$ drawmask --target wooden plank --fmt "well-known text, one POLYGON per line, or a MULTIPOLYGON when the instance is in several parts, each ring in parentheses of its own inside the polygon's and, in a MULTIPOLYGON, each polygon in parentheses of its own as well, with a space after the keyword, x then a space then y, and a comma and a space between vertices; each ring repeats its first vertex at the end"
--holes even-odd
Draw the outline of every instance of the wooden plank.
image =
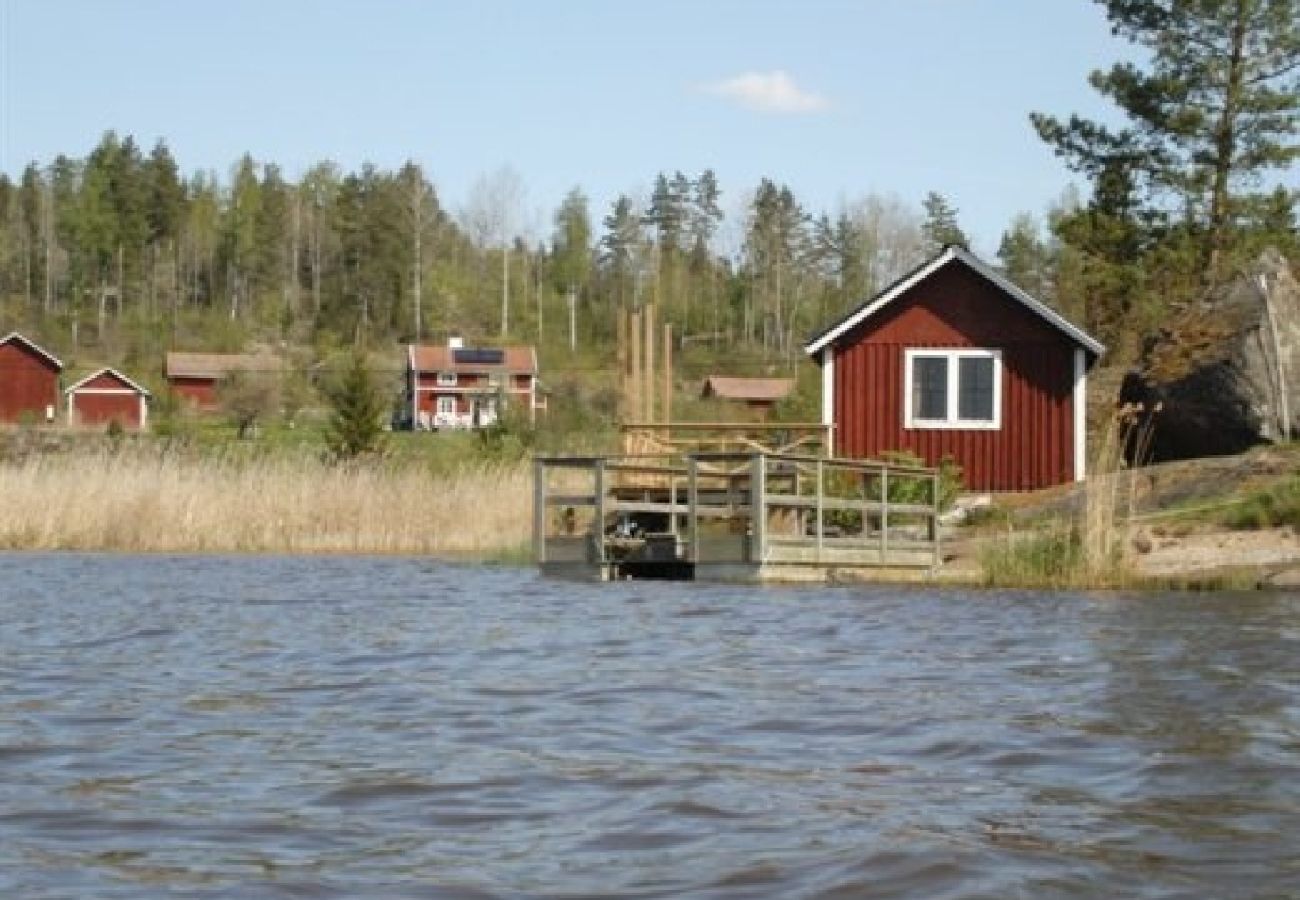
POLYGON ((753 455, 751 463, 751 522, 750 531, 753 537, 753 542, 750 549, 753 554, 750 561, 759 563, 763 562, 766 543, 767 522, 766 522, 767 510, 765 488, 766 480, 766 459, 762 453, 753 455))
POLYGON ((634 501, 614 500, 607 505, 607 512, 653 513, 669 515, 678 514, 687 514, 689 510, 688 504, 676 503, 661 503, 650 501, 634 501))
POLYGON ((548 537, 545 541, 545 547, 543 563, 556 562, 589 562, 591 545, 589 536, 580 536, 548 537))
POLYGON ((546 496, 545 505, 549 507, 562 507, 566 506, 583 507, 595 506, 597 499, 595 495, 567 495, 555 494, 546 496))

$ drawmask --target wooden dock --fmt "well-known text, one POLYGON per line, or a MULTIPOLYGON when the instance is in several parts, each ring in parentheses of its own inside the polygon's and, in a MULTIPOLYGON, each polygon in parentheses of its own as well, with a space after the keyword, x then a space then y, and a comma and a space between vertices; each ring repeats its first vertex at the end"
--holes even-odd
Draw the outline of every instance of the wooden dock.
POLYGON ((793 453, 695 451, 678 454, 538 457, 535 461, 534 545, 537 562, 546 574, 595 580, 646 578, 748 582, 923 579, 933 574, 941 562, 938 519, 941 486, 937 470, 873 461, 839 459, 793 453))

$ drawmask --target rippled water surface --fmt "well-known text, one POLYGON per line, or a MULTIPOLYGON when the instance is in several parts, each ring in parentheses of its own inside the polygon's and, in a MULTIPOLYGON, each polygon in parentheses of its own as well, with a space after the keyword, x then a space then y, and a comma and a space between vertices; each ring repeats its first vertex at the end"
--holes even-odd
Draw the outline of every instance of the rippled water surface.
POLYGON ((1300 596, 1142 597, 858 588, 767 589, 652 583, 587 586, 544 581, 528 570, 455 566, 420 560, 0 555, 0 897, 809 897, 1300 896, 1300 596))

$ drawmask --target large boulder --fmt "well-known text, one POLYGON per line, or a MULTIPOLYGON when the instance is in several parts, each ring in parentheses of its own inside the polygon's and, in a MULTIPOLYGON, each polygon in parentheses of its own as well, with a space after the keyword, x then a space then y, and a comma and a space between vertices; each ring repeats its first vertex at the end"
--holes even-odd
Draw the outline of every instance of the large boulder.
POLYGON ((1139 367, 1127 376, 1121 390, 1121 401, 1141 404, 1146 415, 1154 415, 1150 451, 1153 462, 1237 453, 1259 443, 1276 442, 1300 434, 1300 285, 1280 252, 1265 251, 1249 270, 1205 301, 1175 315, 1145 348, 1139 367))

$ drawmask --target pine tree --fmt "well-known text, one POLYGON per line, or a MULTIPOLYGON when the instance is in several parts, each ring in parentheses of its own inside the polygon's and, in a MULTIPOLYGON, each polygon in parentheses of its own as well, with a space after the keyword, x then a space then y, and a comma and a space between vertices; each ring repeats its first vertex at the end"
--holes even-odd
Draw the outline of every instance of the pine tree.
POLYGON ((620 195, 614 202, 611 212, 604 220, 605 235, 601 239, 601 256, 603 267, 615 286, 617 300, 620 305, 628 305, 633 299, 628 290, 630 281, 635 274, 636 253, 642 240, 641 219, 636 213, 631 199, 626 195, 620 195))
POLYGON ((1204 280, 1214 282, 1226 273, 1224 254, 1230 252, 1238 230, 1237 220, 1251 182, 1269 170, 1288 167, 1300 154, 1300 78, 1300 2, 1288 0, 1096 0, 1104 5, 1113 32, 1137 44, 1151 56, 1146 70, 1127 62, 1091 74, 1090 84, 1117 105, 1129 123, 1119 131, 1073 114, 1066 122, 1038 112, 1030 117, 1038 133, 1071 168, 1097 180, 1119 161, 1128 167, 1140 190, 1153 196, 1148 208, 1154 213, 1190 214, 1192 224, 1201 231, 1204 280))
POLYGON ((1011 281, 1039 299, 1048 301, 1051 288, 1051 250, 1040 236, 1038 224, 1030 213, 1021 213, 1014 217, 1010 226, 1003 234, 997 253, 1004 271, 1011 281))
POLYGON ((932 191, 925 196, 923 203, 925 218, 923 232, 930 254, 936 253, 949 244, 968 249, 969 241, 957 222, 957 209, 940 193, 932 191))
POLYGON ((351 354, 349 364, 340 381, 328 394, 332 410, 326 434, 327 446, 336 460, 347 461, 382 452, 384 439, 383 420, 386 408, 373 379, 362 352, 358 350, 351 354))

